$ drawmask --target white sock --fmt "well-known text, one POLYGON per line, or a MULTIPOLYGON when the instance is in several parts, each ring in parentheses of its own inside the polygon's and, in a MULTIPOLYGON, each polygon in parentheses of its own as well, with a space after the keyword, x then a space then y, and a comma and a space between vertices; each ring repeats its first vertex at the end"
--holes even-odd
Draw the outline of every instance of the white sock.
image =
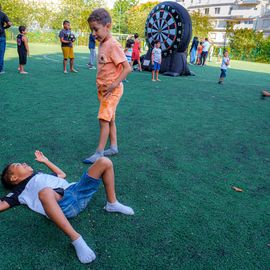
POLYGON ((134 215, 134 213, 133 209, 120 203, 117 201, 113 203, 111 203, 107 202, 106 206, 104 207, 106 211, 111 212, 117 212, 127 215, 134 215))
POLYGON ((85 264, 88 263, 93 262, 91 261, 95 260, 96 256, 95 254, 86 243, 82 237, 80 235, 80 237, 72 242, 73 245, 76 251, 77 257, 79 258, 80 262, 85 264))

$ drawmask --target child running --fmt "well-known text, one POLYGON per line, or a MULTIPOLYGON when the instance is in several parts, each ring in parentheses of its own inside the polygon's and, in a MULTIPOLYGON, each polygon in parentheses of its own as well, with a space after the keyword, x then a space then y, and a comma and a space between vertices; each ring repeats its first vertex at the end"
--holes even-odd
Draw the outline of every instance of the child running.
POLYGON ((70 239, 75 249, 77 256, 81 263, 89 263, 96 258, 95 254, 86 243, 80 234, 73 228, 68 219, 76 216, 87 207, 92 197, 97 190, 102 181, 105 188, 107 199, 107 203, 104 209, 108 212, 118 212, 127 215, 134 215, 134 211, 129 207, 123 205, 117 201, 115 193, 114 180, 114 169, 111 161, 105 157, 100 159, 87 170, 81 177, 79 182, 69 183, 65 180, 66 174, 39 151, 35 151, 35 160, 47 166, 55 175, 34 172, 32 167, 24 163, 12 163, 6 166, 3 171, 1 177, 2 184, 8 189, 11 189, 10 193, 0 200, 0 212, 18 205, 27 205, 30 209, 51 219, 70 239))
POLYGON ((122 82, 132 70, 127 60, 123 49, 119 43, 114 39, 112 38, 111 33, 112 22, 110 14, 104 8, 100 8, 93 11, 93 13, 88 17, 88 22, 93 35, 100 43, 98 50, 98 66, 96 82, 98 91, 98 97, 100 104, 98 115, 100 129, 99 144, 94 154, 83 161, 85 163, 93 163, 101 157, 114 155, 118 153, 117 134, 115 120, 115 115, 117 106, 123 93, 123 86, 122 82), (110 148, 104 151, 108 138, 110 136, 110 148))
MULTIPOLYGON (((126 42, 125 51, 124 49, 125 55, 130 66, 132 68, 131 64, 132 60, 132 54, 133 50, 134 42, 132 39, 128 39, 126 42)), ((124 82, 128 82, 126 78, 124 81, 124 82)))
POLYGON ((224 51, 222 61, 221 68, 221 72, 218 84, 223 84, 223 82, 226 77, 226 75, 227 69, 230 63, 230 59, 229 56, 228 51, 224 51))
POLYGON ((160 47, 161 46, 160 41, 156 40, 154 43, 154 49, 152 51, 151 61, 153 66, 152 75, 152 81, 160 81, 158 75, 159 77, 159 72, 161 65, 162 57, 162 53, 160 47), (156 74, 156 78, 155 80, 155 76, 156 74))
POLYGON ((26 36, 27 32, 27 30, 25 26, 20 26, 19 29, 19 33, 17 36, 17 49, 19 57, 19 65, 18 70, 20 73, 21 74, 27 74, 29 73, 24 70, 24 66, 26 65, 27 61, 27 56, 29 56, 30 55, 28 43, 28 40, 26 36))
POLYGON ((63 54, 63 65, 64 73, 66 74, 68 73, 67 68, 67 62, 69 58, 70 60, 70 71, 75 73, 79 72, 78 71, 74 69, 74 58, 75 60, 73 48, 73 43, 75 40, 75 36, 74 38, 70 28, 70 22, 66 20, 63 23, 63 29, 60 31, 59 36, 61 44, 61 46, 63 54))

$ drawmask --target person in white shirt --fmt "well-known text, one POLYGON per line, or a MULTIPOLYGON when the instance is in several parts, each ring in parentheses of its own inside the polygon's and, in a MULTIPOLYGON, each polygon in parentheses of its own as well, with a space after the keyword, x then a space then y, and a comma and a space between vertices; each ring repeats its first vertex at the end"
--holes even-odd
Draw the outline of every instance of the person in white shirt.
POLYGON ((226 78, 226 74, 228 67, 230 63, 230 59, 229 56, 228 51, 224 51, 222 61, 221 68, 221 72, 218 84, 223 84, 224 79, 226 78))
POLYGON ((209 49, 211 45, 210 44, 207 37, 206 39, 205 37, 205 42, 204 40, 202 47, 203 45, 202 53, 202 57, 201 55, 202 59, 202 64, 200 65, 204 66, 207 58, 209 49))
POLYGON ((159 78, 159 73, 161 65, 162 57, 162 52, 160 48, 161 44, 160 41, 156 40, 154 44, 154 49, 152 51, 151 61, 152 63, 152 81, 160 81, 159 78), (156 78, 155 80, 155 76, 156 74, 156 78))
POLYGON ((39 173, 34 172, 33 168, 25 163, 12 163, 6 166, 3 171, 1 177, 1 181, 4 187, 12 191, 0 200, 0 212, 18 205, 27 205, 30 209, 47 217, 53 221, 71 240, 76 252, 77 256, 81 263, 89 263, 96 258, 95 254, 86 243, 82 237, 72 226, 67 218, 73 218, 86 208, 97 189, 102 181, 105 188, 107 199, 107 203, 104 208, 108 212, 118 212, 127 215, 134 215, 133 209, 118 202, 116 198, 114 184, 114 171, 112 163, 108 158, 103 157, 99 159, 83 174, 78 182, 69 183, 65 180, 66 174, 39 151, 35 151, 35 160, 46 165, 55 175, 39 173))

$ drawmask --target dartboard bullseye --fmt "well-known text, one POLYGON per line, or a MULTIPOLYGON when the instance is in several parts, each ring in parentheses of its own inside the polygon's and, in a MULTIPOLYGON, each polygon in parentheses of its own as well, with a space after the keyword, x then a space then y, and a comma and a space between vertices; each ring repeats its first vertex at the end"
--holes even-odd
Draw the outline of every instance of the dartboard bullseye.
POLYGON ((170 2, 163 2, 154 7, 150 13, 147 19, 145 29, 145 34, 146 38, 149 48, 153 48, 155 40, 159 40, 161 44, 161 49, 164 56, 168 55, 174 51, 184 51, 188 45, 190 38, 191 33, 186 33, 185 28, 185 24, 191 24, 189 16, 187 12, 183 7, 178 4, 170 2), (187 34, 190 36, 187 38, 187 34))

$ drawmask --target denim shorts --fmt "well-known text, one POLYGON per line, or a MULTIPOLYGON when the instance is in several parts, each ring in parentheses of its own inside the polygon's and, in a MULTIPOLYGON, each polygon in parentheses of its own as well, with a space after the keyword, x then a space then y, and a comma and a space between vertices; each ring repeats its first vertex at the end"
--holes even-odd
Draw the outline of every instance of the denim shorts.
POLYGON ((62 210, 64 214, 67 218, 72 218, 76 216, 82 211, 86 208, 91 199, 93 195, 98 189, 99 186, 101 182, 100 179, 95 179, 91 177, 86 173, 84 173, 78 182, 70 186, 64 191, 64 195, 61 200, 57 201, 62 210))
POLYGON ((161 64, 159 64, 159 63, 154 61, 153 70, 158 71, 160 70, 161 64))
POLYGON ((224 69, 221 69, 220 79, 221 78, 225 78, 226 76, 226 71, 228 70, 224 69))

